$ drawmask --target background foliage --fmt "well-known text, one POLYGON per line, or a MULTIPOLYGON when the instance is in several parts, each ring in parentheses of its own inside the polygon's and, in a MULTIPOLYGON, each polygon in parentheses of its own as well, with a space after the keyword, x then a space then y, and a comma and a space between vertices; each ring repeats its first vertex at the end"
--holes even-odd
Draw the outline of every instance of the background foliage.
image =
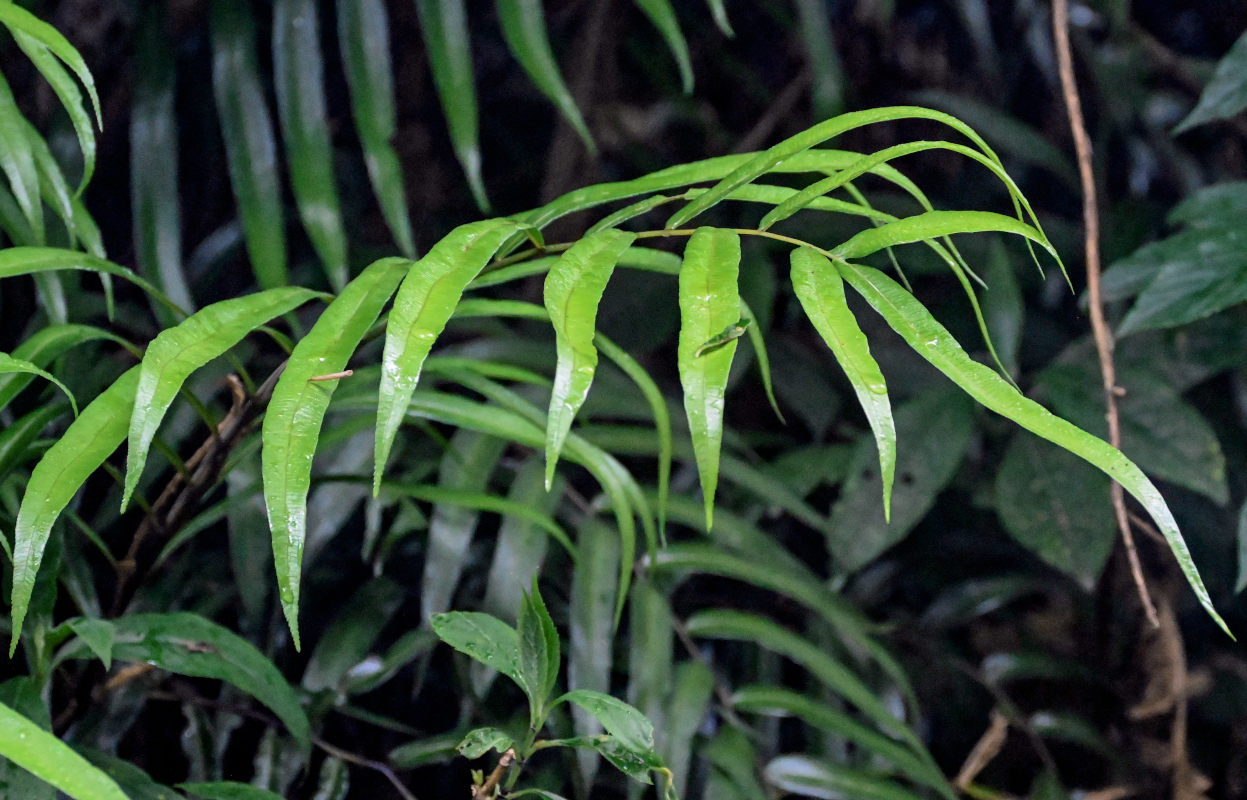
MULTIPOLYGON (((104 263, 21 249, 1 251, 0 522, 8 549, 39 460, 57 444, 97 464, 136 433, 151 444, 59 482, 72 497, 43 496, 49 530, 19 648, 4 675, 4 751, 46 777, 96 780, 37 734, 49 729, 136 798, 173 795, 314 797, 467 796, 471 769, 493 770, 497 752, 471 764, 453 751, 470 727, 525 725, 523 692, 436 644, 429 615, 454 607, 517 620, 534 572, 565 644, 565 686, 624 696, 654 721, 654 746, 687 796, 1053 796, 1117 788, 1138 796, 1233 797, 1244 793, 1244 661, 1194 601, 1168 551, 1137 524, 1162 626, 1145 626, 1116 548, 1105 477, 1089 466, 973 405, 855 300, 850 302, 893 397, 897 454, 889 522, 872 428, 785 277, 792 246, 743 237, 739 288, 752 320, 731 364, 714 528, 705 535, 695 438, 683 427, 677 279, 661 253, 610 275, 595 322, 603 359, 547 493, 541 429, 559 347, 548 323, 492 301, 541 301, 537 271, 480 278, 424 367, 415 425, 398 436, 380 496, 369 492, 381 340, 368 299, 394 289, 409 262, 376 258, 429 252, 457 224, 537 207, 570 190, 710 156, 758 150, 841 111, 919 102, 966 119, 1002 155, 1080 288, 1078 190, 1051 54, 1049 8, 1032 2, 593 2, 484 4, 278 1, 271 3, 26 3, 82 53, 100 102, 56 62, 70 53, 4 5, 3 174, 0 221, 10 245, 71 247, 136 269, 152 291, 74 271, 17 272, 104 263), (310 477, 297 652, 280 609, 295 602, 293 579, 277 584, 259 478, 288 406, 328 409, 310 477), (236 298, 236 338, 188 357, 183 392, 142 395, 149 421, 133 430, 124 390, 144 391, 134 358, 185 311, 236 298), (636 476, 630 502, 661 506, 663 417, 675 425, 665 548, 631 568, 611 476, 636 476), (295 342, 327 359, 303 378, 356 368, 322 404, 265 385, 295 342), (335 317, 318 327, 318 290, 338 292, 355 277, 335 317), (780 423, 758 375, 768 351, 780 423), (23 734, 48 748, 22 755, 23 734)), ((1242 630, 1244 574, 1242 237, 1246 15, 1237 7, 1108 2, 1075 8, 1075 46, 1104 198, 1106 283, 1123 389, 1124 449, 1161 486, 1230 629, 1242 630)), ((1040 277, 1019 242, 986 233, 956 241, 984 282, 982 311, 1001 361, 1026 393, 1091 432, 1104 433, 1097 370, 1082 303, 1055 269, 1040 277)), ((1009 209, 1004 183, 968 159, 934 149, 897 162, 939 209, 1009 209)), ((916 295, 971 351, 983 347, 964 293, 931 249, 896 250, 916 295)), ((593 753, 536 756, 521 785, 574 797, 635 792, 593 753)), ((853 130, 833 145, 864 153, 949 133, 916 120, 853 130)), ((789 228, 831 248, 862 228, 848 217, 802 211, 789 228)), ((879 212, 915 213, 896 185, 869 176, 860 183, 879 212)), ((5 762, 0 780, 11 797, 51 797, 51 788, 5 762)), ((545 242, 573 241, 599 218, 571 214, 544 227, 545 242)), ((590 731, 593 715, 564 706, 549 717, 553 736, 590 731)), ((755 225, 757 213, 724 205, 715 225, 755 225)), ((206 339, 192 334, 170 344, 180 357, 206 339)), ((110 797, 102 783, 62 790, 110 797)))

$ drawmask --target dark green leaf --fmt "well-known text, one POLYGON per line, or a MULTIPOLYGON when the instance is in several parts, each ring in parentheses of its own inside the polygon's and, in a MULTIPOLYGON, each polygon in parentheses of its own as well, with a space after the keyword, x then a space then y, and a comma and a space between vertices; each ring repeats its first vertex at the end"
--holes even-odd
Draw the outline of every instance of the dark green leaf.
POLYGON ((274 792, 244 783, 229 781, 217 781, 215 782, 181 783, 176 787, 206 800, 281 800, 281 796, 274 792))
POLYGON ((519 642, 518 668, 524 685, 530 688, 529 696, 533 712, 532 720, 535 724, 539 723, 558 676, 561 661, 559 637, 538 590, 536 578, 534 575, 531 594, 525 593, 517 625, 517 634, 519 642))
POLYGON ((1174 130, 1174 135, 1211 121, 1230 118, 1247 107, 1247 33, 1243 33, 1218 64, 1214 75, 1203 91, 1196 106, 1190 113, 1174 130))
POLYGON ((448 612, 433 615, 431 619, 432 627, 437 636, 453 648, 513 679, 522 688, 527 690, 519 671, 519 638, 516 630, 495 617, 477 612, 448 612))
POLYGON ((670 0, 634 0, 634 2, 659 30, 678 66, 684 94, 692 94, 694 79, 688 47, 670 0))
POLYGON ((390 621, 403 599, 404 593, 402 587, 385 577, 378 577, 364 584, 342 607, 320 637, 303 674, 302 687, 312 692, 328 689, 339 690, 349 671, 366 657, 382 630, 390 621))
POLYGON ((909 790, 902 784, 887 777, 863 770, 833 764, 805 756, 790 755, 776 758, 765 766, 764 775, 768 783, 783 792, 829 800, 841 800, 845 798, 856 800, 919 800, 919 795, 909 790))

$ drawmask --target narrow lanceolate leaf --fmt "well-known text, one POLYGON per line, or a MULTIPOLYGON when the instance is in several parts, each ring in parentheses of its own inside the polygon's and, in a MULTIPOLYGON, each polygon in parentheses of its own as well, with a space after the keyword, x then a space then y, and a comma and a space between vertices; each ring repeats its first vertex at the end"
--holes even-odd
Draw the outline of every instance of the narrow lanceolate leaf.
POLYGON ((274 390, 263 421, 262 476, 281 602, 297 648, 299 644, 297 617, 301 560, 307 531, 306 514, 312 462, 317 447, 324 416, 338 381, 312 381, 314 377, 341 372, 412 262, 398 258, 386 258, 371 264, 333 300, 303 339, 295 347, 274 390))
POLYGON ((37 242, 42 242, 44 235, 43 215, 40 194, 40 186, 26 120, 20 112, 7 80, 0 73, 0 168, 8 179, 11 191, 37 242))
POLYGON ((1168 542, 1180 567, 1198 598, 1211 617, 1230 635, 1229 629, 1214 607, 1172 514, 1158 491, 1137 466, 1111 445, 1054 416, 1040 405, 1022 395, 991 369, 971 359, 952 337, 913 296, 883 273, 865 266, 841 262, 836 264, 843 276, 911 347, 980 403, 1023 427, 1079 456, 1113 478, 1147 510, 1168 542))
POLYGON ((263 288, 273 288, 286 284, 286 248, 275 137, 263 91, 256 59, 255 22, 249 9, 251 4, 236 0, 212 3, 213 89, 226 152, 229 172, 249 255, 257 281, 263 288))
POLYGON ((318 4, 313 0, 276 0, 273 9, 273 49, 275 93, 294 197, 304 226, 334 290, 340 289, 347 282, 346 239, 335 180, 333 150, 330 142, 323 87, 323 57, 319 47, 318 4))
POLYGON ((78 409, 75 397, 65 385, 54 376, 30 362, 5 353, 0 353, 0 375, 16 373, 22 373, 39 376, 56 385, 68 398, 76 416, 78 409))
POLYGON ((560 659, 559 638, 538 591, 534 577, 532 594, 526 593, 517 624, 519 648, 518 668, 528 689, 533 722, 538 723, 552 692, 557 676, 560 659))
POLYGON ((740 300, 737 282, 740 257, 740 243, 737 233, 725 229, 701 228, 688 241, 679 278, 679 301, 681 316, 677 361, 690 433, 703 492, 707 529, 712 525, 714 496, 717 485, 727 379, 737 344, 735 337, 707 350, 707 345, 717 341, 739 321, 740 300))
POLYGON ((847 304, 842 279, 827 258, 810 248, 802 247, 791 252, 791 275, 795 293, 807 315, 844 370, 873 431, 879 455, 885 519, 890 518, 890 504, 896 458, 896 433, 885 380, 869 349, 867 340, 847 304))
POLYGON ((929 211, 864 230, 832 250, 831 255, 846 259, 859 259, 885 248, 918 241, 933 239, 953 234, 996 231, 1016 234, 1037 243, 1046 250, 1059 262, 1059 256, 1043 234, 1035 228, 1014 218, 992 212, 976 211, 929 211))
POLYGON ((36 574, 53 524, 84 482, 124 440, 133 406, 140 370, 134 366, 86 407, 65 432, 47 451, 31 473, 15 524, 14 543, 12 606, 13 629, 10 654, 14 652, 34 586, 36 574))
POLYGON ((545 303, 556 337, 557 365, 549 409, 546 438, 546 488, 550 488, 560 452, 575 416, 587 396, 598 361, 598 354, 594 342, 597 312, 604 290, 619 259, 635 238, 634 234, 608 229, 580 240, 553 265, 545 281, 545 303))
POLYGON ((0 279, 27 274, 37 275, 41 273, 72 269, 92 271, 124 278, 172 310, 178 308, 159 289, 130 270, 99 257, 77 251, 48 247, 10 247, 0 251, 0 279))
POLYGON ((415 0, 424 40, 438 94, 447 122, 454 151, 463 168, 476 203, 482 211, 488 211, 489 205, 481 174, 477 108, 469 33, 464 0, 415 0))
POLYGON ((338 37, 347 81, 350 89, 353 116, 363 152, 366 167, 383 215, 403 254, 411 258, 415 255, 414 241, 408 213, 401 167, 391 142, 396 132, 396 120, 390 50, 388 20, 383 0, 337 0, 338 37))
POLYGON ((685 94, 691 94, 694 82, 693 72, 687 44, 670 0, 634 0, 635 4, 646 14, 664 38, 671 53, 675 59, 680 72, 682 87, 685 94))
MULTIPOLYGON (((154 279, 176 304, 188 310, 194 307, 182 265, 182 244, 178 189, 178 133, 174 107, 176 75, 171 49, 165 36, 162 15, 154 4, 144 10, 136 42, 134 99, 131 110, 130 135, 131 152, 143 155, 130 159, 131 201, 136 258, 140 271, 154 279)), ((171 324, 175 318, 164 309, 158 309, 164 324, 171 324)))
POLYGON ((126 800, 126 796, 109 776, 85 760, 75 751, 52 734, 6 705, 0 703, 0 756, 27 770, 76 800, 126 800))
POLYGON ((49 50, 67 66, 71 69, 88 93, 97 124, 102 127, 102 117, 100 103, 92 75, 81 55, 65 37, 53 26, 41 20, 19 5, 11 2, 0 5, 0 21, 15 34, 19 32, 31 37, 49 50))
POLYGON ((504 38, 511 51, 538 88, 551 100, 575 130, 590 151, 596 151, 596 147, 576 104, 561 75, 547 36, 544 14, 541 0, 495 0, 504 38))
MULTIPOLYGON (((69 349, 89 341, 104 339, 112 341, 128 348, 129 344, 119 336, 94 326, 75 324, 45 326, 17 346, 11 354, 13 358, 20 359, 41 368, 45 367, 69 349)), ((33 379, 33 374, 26 372, 12 372, 7 374, 0 373, 0 409, 5 408, 33 379)))
POLYGON ((724 34, 730 37, 735 35, 730 23, 723 0, 707 0, 709 6, 716 24, 724 34))
POLYGON ((269 290, 209 305, 174 327, 162 331, 149 345, 143 359, 128 440, 127 471, 121 506, 124 510, 137 483, 147 459, 147 452, 163 417, 187 378, 195 370, 229 350, 251 331, 277 316, 292 310, 318 294, 313 291, 296 287, 269 290))
POLYGON ((400 287, 389 320, 383 356, 383 368, 378 400, 378 415, 375 451, 374 494, 379 490, 381 476, 396 434, 417 384, 424 361, 448 321, 466 286, 479 272, 517 226, 510 220, 494 219, 462 225, 438 242, 426 256, 414 264, 400 287))

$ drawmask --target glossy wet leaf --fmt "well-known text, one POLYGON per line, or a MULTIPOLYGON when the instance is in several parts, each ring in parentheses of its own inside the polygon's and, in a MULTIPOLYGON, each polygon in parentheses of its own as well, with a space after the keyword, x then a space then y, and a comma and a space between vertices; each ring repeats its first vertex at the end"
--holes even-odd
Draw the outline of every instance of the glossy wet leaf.
POLYGON ((534 576, 531 593, 526 592, 517 623, 517 633, 519 644, 518 668, 524 685, 528 687, 533 722, 540 720, 557 679, 561 660, 559 637, 537 588, 536 578, 534 576))
POLYGON ((1174 130, 1175 135, 1197 126, 1216 120, 1230 118, 1247 108, 1247 67, 1247 32, 1237 39, 1228 52, 1218 63, 1212 78, 1203 90, 1196 106, 1179 124, 1174 130))
POLYGON ((981 404, 1091 463, 1117 481, 1146 509, 1167 541, 1181 569, 1199 600, 1211 617, 1229 634, 1229 630, 1215 609, 1172 514, 1159 493, 1138 467, 1115 448, 1049 412, 1024 396, 989 368, 972 360, 951 336, 914 297, 881 272, 861 265, 845 263, 837 265, 844 277, 913 349, 981 404))
POLYGON ((126 800, 126 796, 112 779, 99 769, 92 765, 52 734, 5 704, 0 703, 0 755, 32 773, 76 800, 126 800))
POLYGON ((929 211, 862 231, 831 251, 832 256, 844 259, 858 259, 888 247, 960 233, 989 232, 1002 232, 1016 234, 1039 244, 1056 258, 1056 253, 1040 231, 1014 218, 992 212, 978 211, 929 211))
POLYGON ((799 248, 791 252, 791 279, 795 293, 812 324, 833 353, 853 388, 872 430, 878 451, 883 494, 884 521, 890 520, 892 491, 896 462, 896 432, 885 379, 871 354, 867 340, 848 306, 842 280, 827 258, 809 248, 799 248))
POLYGON ((85 253, 60 248, 19 246, 0 250, 0 279, 21 275, 35 275, 62 270, 84 270, 122 277, 162 303, 171 307, 176 307, 157 287, 126 268, 101 258, 85 253))
POLYGON ((402 253, 408 257, 414 257, 415 249, 405 194, 403 172, 392 143, 397 130, 387 12, 383 0, 338 0, 336 6, 339 42, 346 80, 350 90, 353 117, 368 174, 383 215, 402 253))
POLYGON ((514 740, 510 735, 500 729, 492 727, 474 729, 467 733, 455 749, 464 757, 470 759, 476 759, 481 757, 492 750, 503 753, 514 745, 514 740))
MULTIPOLYGON (((249 643, 225 628, 199 615, 185 612, 128 614, 114 620, 115 634, 112 655, 116 661, 147 662, 162 669, 188 676, 223 680, 260 701, 279 718, 306 753, 309 747, 310 727, 298 696, 271 661, 249 643)), ((71 657, 85 657, 90 651, 83 645, 71 657)))
POLYGON ((287 284, 286 259, 287 255, 276 140, 263 89, 256 57, 255 24, 250 3, 239 0, 224 0, 211 5, 212 78, 215 101, 227 158, 228 169, 253 273, 262 288, 275 288, 287 284))
POLYGON ((635 235, 612 229, 607 229, 582 239, 565 252, 551 268, 544 283, 544 301, 555 333, 557 357, 554 386, 551 394, 546 435, 546 488, 550 488, 560 452, 575 416, 585 399, 592 383, 598 359, 597 349, 594 344, 598 308, 604 291, 619 258, 635 239, 635 235))
POLYGON ((328 405, 340 381, 315 381, 311 378, 342 371, 412 263, 404 259, 388 258, 374 262, 340 292, 295 347, 273 391, 263 422, 262 470, 265 502, 272 536, 274 558, 284 613, 298 646, 297 617, 299 584, 303 549, 307 534, 307 500, 313 460, 328 405))
POLYGON ((375 449, 374 494, 377 490, 398 428, 417 384, 424 361, 454 310, 466 286, 480 271, 515 228, 515 223, 500 219, 469 223, 457 228, 437 243, 426 256, 414 264, 399 288, 389 320, 383 358, 383 369, 377 409, 377 432, 375 449))
POLYGON ((438 95, 448 127, 454 151, 466 175, 470 189, 479 209, 488 212, 489 206, 481 174, 481 159, 471 43, 464 0, 416 0, 422 35, 438 95))
POLYGON ((515 629, 493 616, 477 612, 447 612, 432 615, 431 622, 433 630, 441 640, 457 650, 509 677, 523 689, 527 689, 519 672, 519 636, 515 629))
POLYGON ((44 549, 54 523, 85 481, 124 440, 134 401, 140 370, 136 366, 127 371, 86 407, 42 457, 31 472, 14 527, 14 564, 11 617, 13 625, 10 656, 16 647, 44 549))
POLYGON ((589 690, 573 690, 561 696, 556 703, 569 702, 587 711, 597 718, 610 735, 616 739, 626 749, 639 752, 652 752, 654 747, 653 726, 640 712, 630 705, 607 694, 589 690))
POLYGON ((148 346, 141 364, 133 414, 129 422, 127 469, 121 507, 125 509, 142 473, 150 445, 167 411, 190 374, 238 344, 248 333, 317 296, 316 292, 295 287, 266 290, 255 294, 224 300, 205 307, 176 326, 162 330, 148 346))
POLYGON ((6 353, 0 353, 0 375, 19 374, 26 374, 43 378, 58 387, 68 399, 76 416, 78 412, 77 402, 73 394, 59 379, 30 362, 6 353))
POLYGON ((702 488, 707 528, 712 526, 715 490, 718 482, 727 380, 737 343, 732 339, 717 349, 697 355, 700 348, 738 320, 740 300, 737 282, 740 258, 739 236, 728 229, 700 228, 690 239, 686 247, 679 279, 679 301, 681 316, 677 361, 688 423, 702 488))
POLYGON ((564 82, 548 40, 542 0, 496 0, 499 22, 508 47, 540 91, 557 107, 591 152, 596 152, 596 146, 570 92, 564 82))
POLYGON ((692 94, 694 81, 692 66, 687 44, 670 0, 634 0, 635 5, 650 19, 663 37, 672 56, 676 61, 680 74, 682 87, 685 94, 692 94))

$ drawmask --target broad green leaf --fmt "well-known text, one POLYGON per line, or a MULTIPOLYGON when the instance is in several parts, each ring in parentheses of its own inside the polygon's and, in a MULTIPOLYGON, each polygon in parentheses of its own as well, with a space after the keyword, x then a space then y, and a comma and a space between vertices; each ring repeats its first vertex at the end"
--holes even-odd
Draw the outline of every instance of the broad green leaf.
POLYGON ((688 241, 679 278, 679 300, 681 315, 677 360, 688 423, 702 488, 707 530, 712 527, 714 499, 718 478, 727 379, 737 344, 733 339, 712 352, 697 353, 710 341, 739 318, 740 300, 737 283, 740 258, 739 236, 728 229, 700 228, 688 241))
POLYGON ((191 373, 232 348, 250 332, 315 297, 318 293, 305 289, 292 287, 266 290, 255 294, 224 300, 205 307, 174 327, 163 330, 148 346, 142 362, 128 438, 127 470, 121 506, 124 511, 141 475, 151 442, 168 409, 191 373))
POLYGON ((767 783, 784 793, 834 800, 849 798, 856 800, 920 800, 921 795, 910 790, 902 784, 877 773, 822 761, 807 756, 787 755, 771 760, 763 770, 767 783))
POLYGON ((917 750, 922 747, 916 736, 888 710, 882 699, 843 664, 814 643, 787 630, 770 619, 752 614, 720 609, 699 611, 685 621, 690 636, 750 642, 784 656, 805 667, 813 676, 853 705, 882 731, 917 750))
POLYGON ((559 638, 537 588, 536 576, 534 576, 531 593, 526 592, 517 623, 517 634, 519 645, 518 670, 529 693, 532 725, 539 725, 558 676, 561 659, 559 638))
POLYGON ((126 372, 88 405, 44 455, 31 472, 15 524, 14 535, 14 566, 11 616, 13 625, 10 655, 15 651, 43 552, 54 523, 85 481, 124 440, 141 371, 135 366, 126 372))
MULTIPOLYGON (((146 7, 141 16, 136 40, 134 97, 132 102, 129 135, 131 152, 144 155, 130 160, 131 201, 136 260, 140 271, 152 277, 173 302, 185 309, 194 309, 194 304, 183 268, 181 224, 178 189, 178 134, 174 107, 176 74, 171 48, 165 36, 165 17, 157 5, 146 7)), ((157 308, 163 324, 171 324, 175 318, 163 308, 157 308)))
MULTIPOLYGON (((9 187, 34 237, 34 243, 43 244, 44 228, 40 185, 32 146, 29 138, 30 130, 26 120, 19 110, 7 80, 0 73, 0 168, 9 180, 9 187)), ((14 6, 10 3, 3 3, 0 8, 6 9, 14 6)))
POLYGON ((492 750, 502 753, 514 746, 514 740, 510 735, 498 728, 492 727, 474 729, 466 734, 455 749, 464 757, 470 759, 476 759, 481 757, 492 750))
MULTIPOLYGON (((577 541, 579 557, 572 577, 568 613, 569 650, 567 686, 609 693, 612 668, 612 638, 603 633, 612 629, 614 608, 618 584, 619 560, 618 538, 610 526, 589 517, 578 525, 577 541)), ((601 727, 594 717, 583 709, 577 708, 572 711, 573 729, 577 735, 588 736, 600 733, 601 727)), ((588 753, 577 753, 582 778, 590 786, 598 765, 598 760, 588 753)))
POLYGON ((555 703, 569 702, 584 709, 595 716, 611 736, 615 738, 627 750, 644 753, 652 752, 654 747, 654 733, 652 724, 638 711, 630 705, 607 694, 589 690, 573 690, 561 696, 555 703))
POLYGON ((273 7, 273 75, 277 106, 294 198, 308 236, 322 263, 331 286, 338 291, 347 283, 347 245, 333 169, 334 155, 330 140, 323 85, 323 67, 318 20, 318 4, 313 0, 276 0, 273 7))
POLYGON ((842 279, 826 257, 809 248, 803 247, 791 251, 791 277, 795 293, 807 315, 824 341, 832 351, 851 384, 873 432, 878 452, 882 479, 884 520, 890 520, 892 488, 896 461, 896 433, 885 380, 870 352, 868 342, 847 304, 842 279))
MULTIPOLYGON (((185 612, 128 614, 114 620, 115 636, 112 652, 113 660, 145 662, 177 674, 222 680, 259 700, 281 720, 306 754, 309 746, 310 728, 298 696, 271 661, 246 641, 225 628, 199 615, 185 612)), ((86 657, 90 651, 83 645, 70 657, 86 657)))
POLYGON ((0 430, 0 484, 11 470, 27 458, 30 447, 49 424, 69 410, 62 404, 51 403, 42 405, 10 423, 0 430))
POLYGON ((842 710, 813 698, 785 688, 759 685, 741 687, 732 696, 732 707, 738 711, 780 716, 796 716, 806 723, 853 743, 872 755, 887 759, 904 774, 916 782, 930 786, 949 798, 955 797, 948 783, 924 749, 916 753, 895 741, 872 730, 842 710))
POLYGON ((1123 486, 1150 514, 1168 543, 1182 571, 1202 605, 1223 630, 1232 635, 1214 607, 1171 512, 1156 488, 1137 467, 1116 448, 1053 415, 1041 406, 1025 397, 990 369, 972 360, 950 335, 916 299, 883 273, 868 267, 845 262, 836 264, 843 276, 911 347, 981 404, 1091 463, 1123 486))
POLYGON ((0 703, 0 755, 34 774, 76 800, 126 800, 126 796, 112 779, 50 733, 6 705, 0 703))
POLYGON ((541 0, 495 0, 503 36, 510 50, 538 88, 553 102, 582 140, 590 152, 596 152, 596 146, 570 92, 564 83, 547 37, 545 19, 541 0))
POLYGON ((495 617, 477 612, 445 612, 431 616, 432 628, 440 639, 455 649, 509 677, 523 689, 528 690, 519 671, 519 637, 515 629, 495 617))
POLYGON ((379 490, 381 478, 398 428, 419 379, 421 368, 434 342, 444 328, 468 283, 474 278, 517 226, 510 220, 495 219, 466 224, 457 228, 437 243, 426 256, 414 264, 399 288, 389 320, 383 358, 382 378, 377 411, 377 432, 375 449, 374 494, 379 490))
POLYGON ((176 800, 177 796, 170 787, 155 782, 146 772, 127 761, 97 750, 81 747, 77 748, 80 754, 115 781, 129 800, 176 800))
POLYGON ((190 782, 178 784, 176 787, 205 800, 281 800, 281 795, 274 792, 245 783, 230 781, 216 781, 212 782, 190 782))
POLYGON ((598 307, 607 284, 618 260, 636 237, 611 228, 580 240, 561 256, 548 273, 544 287, 544 301, 555 333, 557 358, 554 387, 550 399, 546 439, 546 488, 550 488, 559 456, 575 415, 587 396, 598 360, 597 350, 593 343, 598 307))
POLYGON ((886 521, 876 500, 881 482, 869 437, 861 437, 852 457, 848 475, 827 527, 828 548, 838 568, 850 573, 860 569, 905 537, 930 509, 938 494, 954 477, 970 445, 973 432, 973 409, 962 393, 942 386, 939 390, 926 392, 896 409, 897 469, 900 479, 894 487, 892 520, 886 521))
POLYGON ((116 639, 116 627, 108 620, 80 617, 69 620, 66 624, 69 628, 91 651, 103 664, 106 672, 111 670, 112 654, 113 645, 116 639))
POLYGON ((299 642, 297 627, 298 593, 303 550, 307 532, 306 510, 312 463, 327 408, 339 381, 312 379, 341 372, 412 263, 399 257, 377 260, 351 281, 323 312, 306 336, 297 343, 274 390, 263 423, 262 469, 265 499, 282 604, 297 647, 299 642))
POLYGON ((236 201, 253 272, 261 288, 275 288, 287 284, 285 233, 275 136, 263 90, 256 58, 255 25, 250 3, 239 0, 223 0, 211 6, 212 76, 215 101, 225 148, 230 179, 236 201))
POLYGON ((1170 225, 1180 225, 1199 228, 1213 228, 1238 221, 1247 210, 1247 181, 1228 181, 1207 186, 1193 193, 1180 202, 1167 216, 1167 220, 1170 225))
POLYGON ((416 0, 422 34, 439 99, 445 116, 455 154, 464 170, 471 191, 479 209, 488 212, 489 204, 481 174, 481 157, 478 134, 477 103, 474 81, 471 43, 464 0, 416 0))
POLYGON ((401 586, 381 575, 367 582, 345 602, 318 640, 302 677, 302 686, 311 693, 327 689, 340 690, 347 673, 368 655, 381 631, 389 622, 403 600, 404 592, 401 586))
MULTIPOLYGON (((11 678, 0 684, 0 703, 44 731, 52 732, 52 722, 49 708, 45 703, 40 689, 42 681, 26 676, 11 678)), ((0 791, 4 792, 6 797, 22 798, 22 800, 56 800, 63 795, 52 785, 5 757, 0 748, 0 791)))
MULTIPOLYGON (((1127 391, 1118 401, 1122 451, 1150 475, 1202 494, 1223 507, 1229 502, 1225 455, 1215 433, 1199 411, 1188 403, 1161 377, 1153 373, 1118 367, 1117 382, 1127 391)), ((1085 362, 1077 364, 1057 364, 1043 371, 1038 378, 1056 412, 1089 432, 1104 436, 1107 432, 1102 394, 1096 390, 1102 381, 1097 366, 1085 362)))
POLYGON ((635 5, 650 19, 663 37, 679 69, 684 94, 691 94, 693 90, 694 78, 688 47, 670 0, 634 0, 635 5))
POLYGON ((415 254, 414 239, 408 214, 402 170, 392 143, 397 131, 387 13, 383 0, 338 0, 336 6, 339 42, 346 79, 350 89, 353 117, 370 179, 383 215, 403 255, 412 258, 415 254))
POLYGON ((67 396, 76 417, 78 411, 77 403, 73 394, 59 379, 30 362, 5 353, 0 353, 0 375, 22 373, 41 377, 57 386, 67 396))
POLYGON ((1247 107, 1247 38, 1247 32, 1237 39, 1228 52, 1219 62, 1212 78, 1204 89, 1195 108, 1173 129, 1175 135, 1208 122, 1233 117, 1247 107))

